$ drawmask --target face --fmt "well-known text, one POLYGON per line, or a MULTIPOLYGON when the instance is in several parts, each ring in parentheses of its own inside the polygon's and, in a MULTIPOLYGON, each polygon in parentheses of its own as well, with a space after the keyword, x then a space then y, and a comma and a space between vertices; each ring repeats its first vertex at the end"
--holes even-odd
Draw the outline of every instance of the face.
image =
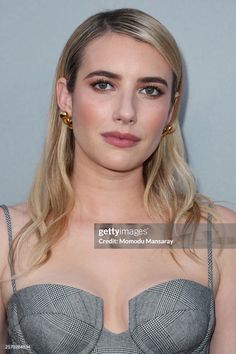
POLYGON ((73 93, 69 94, 66 89, 65 82, 63 78, 58 81, 58 103, 61 109, 66 110, 72 115, 73 129, 75 140, 75 159, 81 160, 82 158, 108 169, 119 171, 128 171, 142 166, 144 162, 155 150, 159 143, 163 129, 171 119, 171 102, 172 72, 169 66, 157 50, 150 45, 136 40, 126 35, 112 33, 108 33, 88 43, 83 62, 78 72, 73 93), (136 139, 132 137, 118 134, 132 134, 136 139), (115 131, 117 136, 111 136, 115 131))

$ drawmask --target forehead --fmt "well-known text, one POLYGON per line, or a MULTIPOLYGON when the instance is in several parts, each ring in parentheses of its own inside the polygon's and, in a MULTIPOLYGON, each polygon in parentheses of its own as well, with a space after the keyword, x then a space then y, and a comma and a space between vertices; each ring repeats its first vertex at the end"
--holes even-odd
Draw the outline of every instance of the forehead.
POLYGON ((172 78, 172 71, 169 65, 161 55, 156 48, 147 43, 139 41, 134 38, 127 35, 109 32, 93 40, 85 47, 83 61, 79 71, 87 72, 87 71, 99 69, 106 69, 117 73, 142 76, 145 75, 152 75, 156 74, 164 76, 167 80, 172 78))

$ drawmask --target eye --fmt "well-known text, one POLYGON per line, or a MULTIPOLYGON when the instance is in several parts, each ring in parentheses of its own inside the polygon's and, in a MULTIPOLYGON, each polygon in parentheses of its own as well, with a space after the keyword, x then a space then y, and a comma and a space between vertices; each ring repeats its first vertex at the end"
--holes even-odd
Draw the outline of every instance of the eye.
POLYGON ((141 91, 146 90, 146 93, 144 93, 148 96, 160 96, 164 93, 162 91, 159 87, 154 86, 150 85, 152 86, 147 86, 142 89, 141 90, 141 91))
POLYGON ((90 84, 94 89, 101 91, 109 90, 113 87, 110 82, 109 82, 105 80, 98 80, 90 84), (108 86, 109 84, 110 88, 108 86))

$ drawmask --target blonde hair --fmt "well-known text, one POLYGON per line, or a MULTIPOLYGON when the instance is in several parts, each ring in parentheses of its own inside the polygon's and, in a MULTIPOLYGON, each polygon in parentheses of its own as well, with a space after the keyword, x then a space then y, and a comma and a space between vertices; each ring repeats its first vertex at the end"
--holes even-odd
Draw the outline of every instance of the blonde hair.
POLYGON ((181 55, 175 40, 166 28, 159 22, 151 16, 139 10, 127 8, 97 13, 84 21, 73 33, 64 47, 57 66, 53 89, 49 114, 49 125, 43 153, 28 200, 28 208, 30 216, 30 220, 19 232, 14 241, 14 258, 20 260, 20 251, 21 247, 33 233, 37 234, 38 242, 34 250, 30 264, 30 269, 44 263, 49 259, 52 247, 62 235, 66 228, 69 216, 74 206, 74 195, 71 183, 71 176, 73 171, 74 155, 74 139, 73 132, 65 127, 59 116, 56 94, 56 82, 61 77, 66 77, 68 91, 73 92, 76 76, 84 57, 84 50, 90 42, 108 32, 112 32, 127 35, 143 42, 148 43, 157 49, 169 65, 173 73, 172 102, 174 109, 172 123, 175 129, 174 133, 164 136, 161 140, 156 150, 145 162, 143 168, 143 176, 145 185, 144 200, 144 206, 150 216, 155 220, 155 215, 160 215, 164 220, 174 223, 178 222, 182 217, 186 217, 186 223, 197 222, 209 212, 213 214, 213 204, 209 198, 197 193, 195 180, 185 160, 185 152, 178 119, 178 115, 183 83, 183 75, 181 55), (175 95, 178 91, 180 97, 175 102, 175 95))

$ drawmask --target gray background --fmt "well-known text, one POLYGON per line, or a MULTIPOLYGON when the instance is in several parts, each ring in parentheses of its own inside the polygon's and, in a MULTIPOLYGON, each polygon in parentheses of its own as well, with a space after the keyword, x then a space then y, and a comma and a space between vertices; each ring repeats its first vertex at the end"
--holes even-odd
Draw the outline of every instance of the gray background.
POLYGON ((235 161, 236 129, 235 99, 236 72, 235 68, 236 58, 235 36, 236 24, 236 1, 232 0, 115 0, 80 1, 76 0, 0 0, 0 169, 0 203, 12 204, 22 201, 26 198, 40 155, 47 123, 47 115, 54 72, 59 55, 68 37, 81 21, 98 11, 123 7, 134 7, 145 11, 157 18, 171 31, 180 47, 184 57, 187 75, 187 84, 185 96, 186 103, 183 109, 182 128, 187 147, 189 163, 195 175, 200 191, 208 195, 217 202, 236 210, 236 191, 235 187, 236 173, 235 161))

